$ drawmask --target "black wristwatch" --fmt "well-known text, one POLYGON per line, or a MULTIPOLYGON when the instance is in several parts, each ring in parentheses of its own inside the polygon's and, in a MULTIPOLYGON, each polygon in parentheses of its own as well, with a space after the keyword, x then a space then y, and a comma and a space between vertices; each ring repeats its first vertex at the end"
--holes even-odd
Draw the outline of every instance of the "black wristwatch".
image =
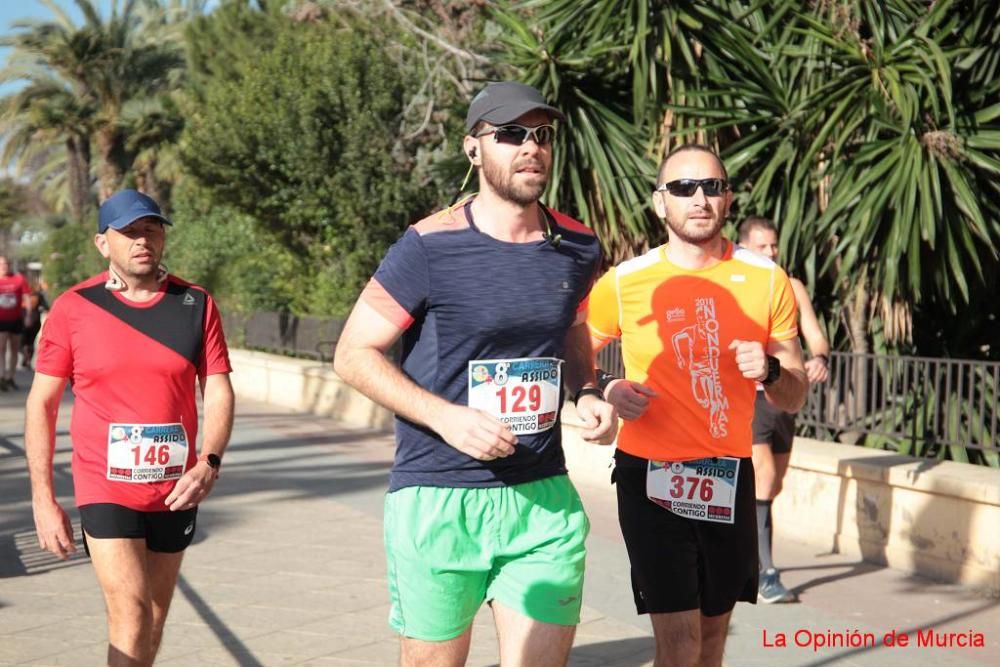
POLYGON ((596 368, 595 370, 598 386, 602 391, 606 390, 608 385, 615 380, 620 379, 619 377, 600 368, 596 368))
POLYGON ((199 456, 197 460, 200 462, 202 461, 206 463, 216 472, 216 478, 218 477, 221 466, 221 457, 214 453, 209 453, 204 455, 199 456))
POLYGON ((769 385, 775 382, 780 377, 781 371, 780 361, 775 357, 771 355, 767 355, 767 375, 760 381, 762 385, 769 385))
POLYGON ((591 386, 586 386, 582 388, 573 396, 572 401, 575 405, 581 397, 588 395, 592 395, 604 400, 604 393, 600 388, 591 386))

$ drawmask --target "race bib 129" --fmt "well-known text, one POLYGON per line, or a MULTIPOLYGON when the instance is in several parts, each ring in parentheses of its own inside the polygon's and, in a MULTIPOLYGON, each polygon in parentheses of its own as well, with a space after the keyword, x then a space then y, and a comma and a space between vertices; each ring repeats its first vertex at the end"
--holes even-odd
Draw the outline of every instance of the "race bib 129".
POLYGON ((468 406, 482 410, 494 416, 509 427, 514 434, 535 434, 551 429, 555 424, 558 416, 561 379, 561 359, 542 357, 499 360, 475 360, 468 363, 468 406))

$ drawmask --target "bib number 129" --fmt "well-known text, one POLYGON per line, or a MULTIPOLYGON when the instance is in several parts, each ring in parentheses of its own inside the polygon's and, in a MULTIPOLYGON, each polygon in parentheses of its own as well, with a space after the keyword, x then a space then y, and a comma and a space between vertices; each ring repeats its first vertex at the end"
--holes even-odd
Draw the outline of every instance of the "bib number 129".
POLYGON ((500 413, 534 412, 539 410, 542 400, 542 394, 541 387, 536 384, 531 386, 516 385, 512 387, 502 387, 496 394, 500 401, 500 413))

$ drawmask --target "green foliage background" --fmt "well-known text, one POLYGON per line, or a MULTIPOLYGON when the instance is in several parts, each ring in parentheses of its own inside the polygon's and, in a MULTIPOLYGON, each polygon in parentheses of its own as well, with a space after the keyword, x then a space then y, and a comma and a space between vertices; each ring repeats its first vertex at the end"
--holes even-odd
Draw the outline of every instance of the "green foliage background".
MULTIPOLYGON (((380 51, 372 49, 369 35, 352 23, 307 25, 272 20, 273 34, 251 64, 206 87, 203 105, 189 123, 181 144, 181 159, 204 201, 210 201, 215 209, 206 218, 191 198, 177 198, 177 214, 188 219, 188 230, 205 223, 213 232, 200 235, 205 247, 227 246, 217 252, 231 256, 233 236, 252 232, 250 238, 263 245, 238 246, 250 251, 266 248, 260 257, 240 262, 260 267, 273 261, 274 266, 258 273, 276 284, 258 296, 259 279, 243 286, 230 282, 225 293, 242 307, 267 302, 294 312, 327 315, 346 313, 387 247, 411 221, 433 204, 434 192, 413 179, 414 158, 399 141, 399 128, 407 92, 395 64, 380 51), (225 228, 238 223, 240 233, 225 228)), ((198 281, 212 279, 198 264, 185 265, 198 281)))

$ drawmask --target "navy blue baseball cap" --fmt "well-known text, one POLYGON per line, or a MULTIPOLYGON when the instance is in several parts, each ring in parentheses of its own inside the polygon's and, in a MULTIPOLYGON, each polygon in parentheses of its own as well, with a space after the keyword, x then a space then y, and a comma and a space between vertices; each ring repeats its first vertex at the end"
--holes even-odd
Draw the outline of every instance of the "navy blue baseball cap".
POLYGON ((99 210, 98 233, 104 233, 109 227, 116 230, 121 230, 137 220, 147 217, 157 218, 162 224, 172 224, 162 213, 157 203, 149 196, 132 189, 125 189, 116 193, 102 203, 99 210))

